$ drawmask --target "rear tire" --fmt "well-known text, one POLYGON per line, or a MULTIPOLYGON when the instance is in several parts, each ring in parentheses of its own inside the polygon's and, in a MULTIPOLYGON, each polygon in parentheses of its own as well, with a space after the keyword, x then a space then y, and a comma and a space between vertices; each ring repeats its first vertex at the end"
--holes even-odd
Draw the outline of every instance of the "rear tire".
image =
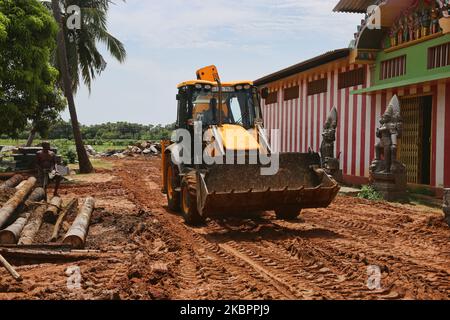
POLYGON ((205 220, 199 213, 197 207, 197 188, 196 173, 188 173, 183 179, 181 185, 181 211, 183 214, 185 221, 188 225, 193 225, 195 226, 203 224, 205 220))
POLYGON ((294 220, 300 216, 301 210, 302 209, 285 207, 286 208, 283 208, 275 210, 276 216, 278 219, 283 220, 294 220))
POLYGON ((180 211, 180 193, 175 190, 180 187, 180 177, 178 172, 178 168, 171 162, 167 165, 166 174, 167 196, 168 207, 171 211, 178 212, 180 211))

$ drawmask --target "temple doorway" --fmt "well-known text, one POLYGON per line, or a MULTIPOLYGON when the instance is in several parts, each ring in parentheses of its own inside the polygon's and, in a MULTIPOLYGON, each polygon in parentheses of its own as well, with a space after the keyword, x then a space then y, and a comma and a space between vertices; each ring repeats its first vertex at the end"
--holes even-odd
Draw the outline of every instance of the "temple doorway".
POLYGON ((432 96, 408 97, 401 99, 401 114, 403 121, 403 132, 400 141, 400 161, 406 165, 407 171, 407 179, 408 183, 415 184, 430 185, 431 181, 431 150, 432 116, 432 96))

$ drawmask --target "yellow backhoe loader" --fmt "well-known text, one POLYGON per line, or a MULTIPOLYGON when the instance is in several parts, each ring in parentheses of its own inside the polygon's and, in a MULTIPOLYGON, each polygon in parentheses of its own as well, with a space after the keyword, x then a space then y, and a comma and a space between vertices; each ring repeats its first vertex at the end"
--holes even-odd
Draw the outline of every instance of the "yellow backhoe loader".
MULTIPOLYGON (((215 66, 210 66, 197 71, 197 80, 183 82, 178 85, 178 94, 177 133, 172 137, 172 141, 162 141, 162 165, 163 191, 167 196, 169 210, 180 211, 188 224, 201 224, 208 218, 274 211, 279 219, 294 219, 300 215, 302 209, 327 207, 335 198, 339 190, 339 185, 320 168, 321 160, 318 153, 281 153, 273 152, 269 142, 269 135, 264 129, 258 88, 250 81, 242 81, 222 83, 215 66)), ((260 90, 263 97, 267 95, 267 90, 260 90)), ((272 133, 271 139, 275 140, 276 134, 272 133)))

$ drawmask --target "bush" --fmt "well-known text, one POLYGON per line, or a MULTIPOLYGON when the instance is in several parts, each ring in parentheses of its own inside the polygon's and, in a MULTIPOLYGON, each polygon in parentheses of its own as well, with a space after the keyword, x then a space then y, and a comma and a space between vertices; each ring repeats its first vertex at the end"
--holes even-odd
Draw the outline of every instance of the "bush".
POLYGON ((379 201, 384 199, 383 198, 381 194, 372 187, 370 186, 363 186, 360 193, 358 195, 359 198, 375 201, 379 201))
POLYGON ((66 160, 71 164, 75 164, 77 159, 77 155, 75 151, 72 149, 68 149, 64 155, 63 155, 66 160))

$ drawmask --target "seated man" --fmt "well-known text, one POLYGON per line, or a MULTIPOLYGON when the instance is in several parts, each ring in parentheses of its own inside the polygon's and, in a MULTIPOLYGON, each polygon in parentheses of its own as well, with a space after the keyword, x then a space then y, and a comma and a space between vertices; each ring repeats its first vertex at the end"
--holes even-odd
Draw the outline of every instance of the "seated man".
POLYGON ((38 179, 39 183, 44 189, 47 196, 47 188, 49 183, 54 180, 55 183, 54 196, 58 196, 58 191, 60 184, 62 180, 62 176, 58 173, 56 157, 55 153, 50 150, 50 142, 43 142, 42 145, 43 150, 38 152, 36 155, 36 165, 38 172, 38 179))

